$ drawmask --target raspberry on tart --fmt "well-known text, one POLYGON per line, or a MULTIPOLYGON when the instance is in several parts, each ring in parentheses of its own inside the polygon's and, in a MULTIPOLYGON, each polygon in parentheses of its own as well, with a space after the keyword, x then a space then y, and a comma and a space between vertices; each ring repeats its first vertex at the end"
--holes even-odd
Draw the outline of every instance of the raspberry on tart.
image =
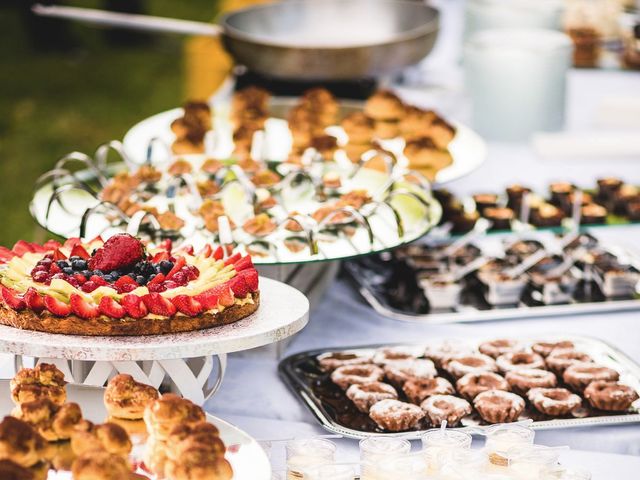
POLYGON ((56 333, 83 335, 145 335, 184 332, 235 322, 255 312, 259 304, 259 276, 250 258, 235 254, 224 260, 224 250, 207 245, 196 254, 192 246, 173 249, 171 241, 165 241, 155 246, 147 245, 129 234, 117 234, 104 241, 99 237, 85 243, 76 238, 67 240, 63 245, 53 241, 40 245, 19 241, 12 250, 0 251, 0 323, 18 328, 56 333))

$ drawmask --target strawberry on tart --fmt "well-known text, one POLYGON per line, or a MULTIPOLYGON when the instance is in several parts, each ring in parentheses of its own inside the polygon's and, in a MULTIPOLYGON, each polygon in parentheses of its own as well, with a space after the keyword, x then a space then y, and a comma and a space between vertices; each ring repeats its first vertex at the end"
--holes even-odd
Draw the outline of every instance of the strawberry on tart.
POLYGON ((154 247, 147 247, 136 238, 127 234, 118 234, 103 242, 100 237, 85 244, 75 237, 62 244, 52 240, 40 245, 20 240, 11 250, 0 246, 0 323, 18 328, 53 333, 75 335, 150 335, 191 331, 235 322, 255 312, 259 306, 258 274, 249 257, 236 254, 224 259, 222 246, 215 249, 208 245, 196 254, 191 246, 174 250, 169 239, 154 247))

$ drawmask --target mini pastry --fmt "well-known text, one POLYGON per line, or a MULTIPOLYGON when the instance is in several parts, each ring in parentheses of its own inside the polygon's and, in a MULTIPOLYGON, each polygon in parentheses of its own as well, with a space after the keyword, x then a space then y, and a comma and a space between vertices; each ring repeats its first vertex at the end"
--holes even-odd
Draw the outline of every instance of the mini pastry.
POLYGON ((605 177, 597 180, 598 190, 598 196, 604 200, 609 200, 613 199, 617 191, 622 187, 623 183, 622 179, 611 177, 605 177))
POLYGON ((104 393, 104 403, 110 416, 117 418, 131 420, 138 420, 143 418, 143 414, 146 407, 151 401, 155 400, 159 397, 159 393, 154 387, 140 383, 135 381, 131 375, 125 374, 118 374, 110 380, 104 393))
POLYGON ((427 346, 424 352, 424 356, 431 359, 438 368, 443 368, 449 360, 453 357, 469 354, 474 352, 471 348, 465 345, 451 343, 444 341, 446 342, 432 344, 427 346))
POLYGON ((593 407, 600 410, 615 412, 622 412, 628 410, 639 397, 637 392, 632 388, 619 382, 607 381, 594 381, 587 386, 584 392, 584 397, 589 403, 593 407))
POLYGON ((388 378, 392 384, 402 386, 408 379, 427 379, 437 377, 437 372, 432 361, 427 359, 409 359, 386 363, 383 368, 386 378, 388 378))
POLYGON ((320 369, 325 372, 332 372, 337 368, 343 366, 363 365, 372 363, 372 356, 368 355, 363 355, 359 353, 341 352, 324 353, 316 358, 320 369))
POLYGON ((474 400, 474 406, 482 418, 489 423, 493 424, 498 423, 510 423, 516 421, 524 409, 525 403, 523 399, 517 395, 512 393, 499 390, 490 390, 480 393, 474 400))
POLYGON ((71 446, 70 442, 67 441, 63 442, 57 442, 49 445, 49 451, 46 458, 51 461, 51 467, 56 470, 65 470, 70 471, 73 463, 76 457, 71 446))
POLYGON ((244 111, 251 110, 255 110, 263 112, 268 111, 269 103, 271 95, 267 90, 259 87, 250 86, 233 93, 231 106, 232 112, 237 112, 237 115, 242 116, 244 111))
POLYGON ((78 404, 74 403, 67 403, 60 407, 46 399, 37 400, 23 403, 16 407, 15 416, 20 419, 27 422, 32 425, 45 440, 52 441, 68 440, 76 430, 86 430, 90 427, 90 423, 83 419, 82 413, 78 404))
POLYGON ((472 400, 478 395, 483 392, 491 390, 498 390, 509 391, 510 389, 509 385, 503 377, 493 372, 473 372, 465 375, 456 381, 456 388, 459 393, 468 400, 472 400))
POLYGON ((608 213, 607 210, 602 206, 594 203, 582 205, 581 212, 581 223, 586 224, 605 224, 608 213))
POLYGON ((425 135, 430 125, 436 118, 436 113, 430 110, 426 110, 413 106, 406 106, 404 114, 400 120, 399 125, 400 132, 405 139, 425 135))
MULTIPOLYGON (((205 147, 203 141, 193 142, 185 138, 186 139, 181 140, 177 140, 172 143, 171 148, 172 153, 176 155, 187 155, 200 154, 205 153, 205 147)), ((190 132, 192 136, 204 138, 205 132, 204 130, 198 130, 190 132)))
POLYGON ((78 456, 95 451, 103 451, 123 457, 127 458, 132 448, 132 443, 128 434, 121 426, 113 423, 105 423, 100 425, 96 425, 86 430, 78 430, 74 431, 71 437, 71 446, 74 453, 78 456))
POLYGON ((576 191, 576 187, 572 184, 567 182, 555 182, 550 184, 549 190, 550 192, 550 199, 552 203, 561 209, 566 213, 570 213, 571 203, 570 198, 569 200, 570 195, 576 191))
POLYGON ((391 385, 380 382, 371 382, 373 383, 353 384, 346 390, 346 395, 354 404, 358 410, 364 413, 368 413, 370 409, 375 403, 387 399, 397 399, 398 397, 396 390, 391 385))
POLYGON ((23 368, 14 376, 10 383, 11 394, 13 402, 17 404, 47 398, 57 405, 62 405, 66 399, 66 395, 64 375, 55 365, 43 363, 33 368, 23 368))
POLYGON ((585 353, 575 350, 569 349, 571 350, 554 350, 546 359, 546 364, 550 370, 554 372, 557 375, 562 375, 567 368, 575 364, 584 363, 592 363, 593 361, 590 356, 585 353))
POLYGON ((486 372, 497 372, 497 367, 494 360, 489 356, 478 353, 459 356, 451 358, 444 367, 455 379, 457 379, 469 373, 486 372))
POLYGON ((566 340, 565 341, 551 342, 538 342, 532 345, 532 350, 536 353, 540 355, 545 358, 551 354, 554 350, 561 349, 567 350, 568 349, 574 349, 575 347, 574 343, 570 341, 566 340))
POLYGON ((215 175, 220 169, 224 167, 224 164, 219 160, 212 158, 208 158, 202 163, 201 170, 211 175, 215 175))
POLYGON ((376 120, 375 125, 375 136, 380 139, 390 139, 394 138, 398 136, 400 132, 399 124, 398 120, 376 120))
POLYGON ((0 423, 0 459, 7 459, 23 467, 31 467, 37 464, 43 460, 47 452, 47 446, 46 442, 38 432, 29 424, 13 417, 7 416, 0 423))
POLYGON ((277 225, 274 221, 269 215, 265 213, 261 213, 252 218, 248 219, 243 225, 243 229, 248 233, 254 236, 259 237, 263 237, 268 235, 277 229, 277 225))
POLYGON ((497 339, 481 343, 478 348, 481 353, 489 356, 495 359, 504 354, 522 350, 522 345, 518 341, 511 339, 497 339))
POLYGON ((267 169, 263 169, 255 173, 251 178, 251 180, 257 188, 258 187, 267 188, 276 185, 280 180, 280 176, 272 170, 267 169))
POLYGON ((581 398, 577 395, 564 388, 534 388, 528 391, 527 396, 534 407, 543 414, 556 417, 567 415, 583 403, 581 398))
POLYGON ((519 394, 526 394, 531 388, 551 388, 557 386, 557 378, 553 373, 546 370, 538 369, 527 369, 509 370, 504 377, 513 391, 519 394))
POLYGON ((8 480, 34 480, 34 476, 32 472, 27 468, 20 465, 10 460, 6 459, 2 459, 0 462, 0 478, 8 480))
POLYGON ((233 471, 231 466, 225 458, 220 456, 213 456, 209 450, 204 448, 195 447, 184 450, 179 459, 168 459, 165 466, 165 475, 172 480, 192 480, 196 479, 229 480, 233 479, 233 471))
POLYGON ((314 136, 311 140, 310 146, 315 149, 321 157, 323 159, 327 161, 333 160, 335 153, 338 148, 337 138, 331 135, 325 134, 326 135, 314 136))
POLYGON ((415 404, 419 404, 425 399, 434 395, 450 395, 456 393, 450 382, 444 378, 440 377, 434 377, 436 378, 416 379, 410 379, 405 382, 402 388, 404 393, 411 402, 415 404))
MULTIPOLYGON (((448 151, 440 150, 431 137, 426 136, 415 137, 407 141, 404 150, 404 154, 409 162, 409 168, 420 172, 431 171, 436 172, 452 164, 453 161, 451 155, 448 151)), ((431 177, 427 174, 427 178, 431 177)))
POLYGON ((365 153, 375 149, 374 143, 367 142, 362 144, 349 142, 343 148, 348 158, 354 163, 359 163, 365 153))
POLYGON ((559 208, 551 204, 543 203, 531 211, 530 220, 531 224, 537 227, 556 227, 561 225, 565 216, 559 208))
POLYGON ((304 108, 317 114, 319 123, 323 126, 327 126, 335 124, 336 119, 339 109, 339 105, 333 94, 325 88, 317 87, 308 90, 304 92, 300 99, 300 105, 304 108))
POLYGON ((129 464, 123 457, 104 451, 92 451, 78 457, 73 463, 72 468, 73 480, 129 480, 133 473, 129 464))
POLYGON ((416 359, 418 356, 415 349, 403 347, 384 347, 376 350, 373 357, 373 361, 374 363, 382 366, 387 364, 387 363, 404 360, 409 360, 416 359))
POLYGON ((531 192, 530 188, 521 185, 515 184, 507 187, 506 191, 508 199, 507 206, 513 210, 519 212, 521 209, 523 199, 526 194, 531 192))
POLYGON ((350 386, 354 384, 360 384, 378 382, 382 380, 384 376, 384 372, 380 367, 373 365, 355 365, 353 366, 345 366, 339 367, 332 372, 331 376, 331 380, 342 389, 345 390, 350 386))
POLYGON ((491 230, 507 230, 511 229, 511 223, 515 218, 515 214, 513 210, 507 207, 491 207, 483 209, 482 216, 486 218, 492 222, 491 230))
POLYGON ((191 163, 186 160, 182 159, 178 159, 172 164, 168 168, 168 172, 172 175, 179 175, 188 174, 193 171, 193 167, 191 163))
POLYGON ((425 416, 423 409, 418 406, 408 403, 395 400, 390 399, 383 400, 373 405, 370 410, 369 415, 381 429, 393 432, 398 432, 408 430, 416 426, 425 416))
POLYGON ((165 441, 160 440, 153 436, 150 436, 146 443, 143 454, 143 460, 146 467, 159 478, 163 478, 165 475, 165 468, 167 460, 167 453, 168 449, 165 441))
POLYGON ((171 432, 167 440, 167 445, 172 446, 167 451, 167 459, 179 460, 186 450, 196 447, 209 450, 211 456, 222 457, 225 455, 226 448, 220 437, 218 428, 214 425, 205 421, 196 424, 188 425, 177 425, 171 432))
POLYGON ((545 369, 545 361, 541 356, 535 353, 522 351, 520 352, 514 352, 503 354, 496 359, 496 364, 501 372, 505 373, 512 370, 518 370, 527 368, 538 369, 545 369))
POLYGON ((454 138, 456 133, 456 128, 441 117, 437 117, 429 126, 427 135, 431 137, 438 148, 442 150, 447 149, 454 138))
POLYGON ((422 402, 420 406, 425 412, 428 419, 433 427, 439 427, 446 419, 448 427, 457 425, 461 419, 473 412, 471 406, 466 400, 450 395, 433 395, 422 402))
POLYGON ((201 407, 188 400, 173 394, 165 394, 153 401, 146 406, 143 417, 149 433, 158 439, 163 440, 167 438, 170 432, 176 425, 181 424, 187 425, 197 423, 205 420, 205 414, 201 407))
POLYGON ((374 135, 375 121, 363 112, 355 112, 348 115, 342 120, 341 125, 348 137, 351 144, 370 144, 370 143, 374 135))
POLYGON ((453 215, 451 219, 453 224, 452 233, 461 234, 466 233, 472 230, 479 219, 481 215, 476 211, 469 212, 463 211, 458 214, 453 215))
POLYGON ((376 121, 381 121, 398 120, 404 115, 405 107, 402 101, 396 94, 388 90, 379 90, 365 101, 364 113, 376 121))
POLYGON ((575 390, 579 392, 583 391, 592 381, 615 381, 619 380, 619 374, 617 371, 607 367, 596 364, 587 363, 585 364, 576 364, 572 365, 565 370, 563 374, 563 381, 575 390))
POLYGON ((497 208, 498 206, 499 199, 498 195, 494 194, 477 194, 473 195, 473 199, 476 205, 476 209, 482 214, 486 208, 497 208))

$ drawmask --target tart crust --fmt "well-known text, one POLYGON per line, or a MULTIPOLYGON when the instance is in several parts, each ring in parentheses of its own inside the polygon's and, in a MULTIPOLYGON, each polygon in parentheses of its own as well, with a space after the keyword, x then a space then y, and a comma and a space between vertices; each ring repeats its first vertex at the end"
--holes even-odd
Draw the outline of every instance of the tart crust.
POLYGON ((253 304, 235 305, 226 308, 221 312, 213 314, 206 314, 195 317, 177 316, 166 318, 148 318, 136 319, 129 317, 114 319, 103 316, 92 319, 85 319, 72 315, 65 317, 57 317, 45 312, 38 314, 28 310, 17 312, 0 304, 0 324, 22 329, 56 334, 94 336, 137 336, 167 334, 187 332, 204 329, 234 323, 254 313, 258 308, 260 301, 260 292, 252 292, 253 304))

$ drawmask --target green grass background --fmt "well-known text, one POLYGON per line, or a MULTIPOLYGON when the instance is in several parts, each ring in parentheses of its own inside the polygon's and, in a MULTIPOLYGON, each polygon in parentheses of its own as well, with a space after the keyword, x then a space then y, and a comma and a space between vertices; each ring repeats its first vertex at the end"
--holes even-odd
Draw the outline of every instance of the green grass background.
MULTIPOLYGON (((21 0, 0 1, 0 244, 11 246, 17 239, 41 240, 48 236, 36 226, 27 209, 34 182, 38 176, 50 169, 60 156, 75 150, 91 154, 99 144, 112 139, 121 139, 129 127, 145 117, 180 104, 184 99, 184 73, 183 44, 186 37, 167 34, 157 34, 140 43, 123 46, 108 41, 104 31, 76 24, 69 26, 71 41, 69 47, 59 51, 49 51, 45 48, 35 48, 29 38, 20 10, 21 0)), ((216 10, 216 0, 148 0, 143 4, 148 14, 206 21, 214 17, 216 10)), ((100 8, 103 4, 97 1, 68 1, 69 5, 100 8)))

